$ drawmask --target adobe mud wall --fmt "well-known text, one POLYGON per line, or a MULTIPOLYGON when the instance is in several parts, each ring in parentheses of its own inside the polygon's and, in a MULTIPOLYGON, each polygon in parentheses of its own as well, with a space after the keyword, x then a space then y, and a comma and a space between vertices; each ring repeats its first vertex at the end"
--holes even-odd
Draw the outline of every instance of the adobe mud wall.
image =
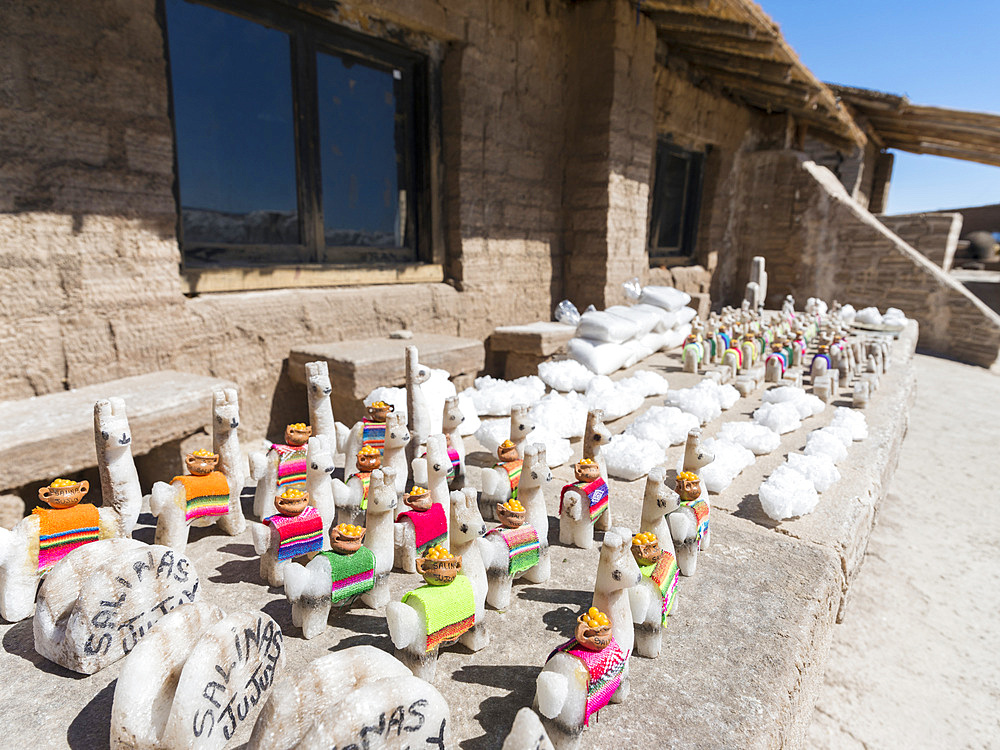
POLYGON ((849 302, 859 308, 873 304, 882 310, 895 305, 920 323, 920 348, 986 367, 995 365, 1000 347, 1000 317, 961 285, 894 234, 848 195, 834 175, 797 152, 784 150, 758 152, 749 157, 740 178, 741 212, 735 223, 740 262, 749 271, 750 259, 757 254, 766 257, 770 290, 768 304, 774 305, 786 291, 799 299, 812 296, 849 302))
POLYGON ((944 271, 950 271, 963 225, 963 216, 959 213, 916 213, 914 214, 880 215, 877 218, 894 233, 944 271))

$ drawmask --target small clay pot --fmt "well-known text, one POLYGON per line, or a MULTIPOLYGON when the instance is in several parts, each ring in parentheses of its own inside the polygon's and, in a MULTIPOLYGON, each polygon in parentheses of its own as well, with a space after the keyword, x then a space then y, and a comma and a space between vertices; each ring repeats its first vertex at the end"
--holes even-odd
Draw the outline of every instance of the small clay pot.
POLYGON ((498 458, 501 463, 506 463, 516 461, 520 459, 516 446, 507 447, 501 446, 498 449, 498 458))
POLYGON ((55 509, 63 509, 73 507, 79 503, 89 490, 89 483, 87 479, 73 484, 60 487, 44 486, 37 491, 39 499, 55 509))
POLYGON ((461 570, 462 562, 461 555, 445 560, 435 560, 424 557, 416 558, 416 571, 423 576, 426 583, 430 585, 445 585, 451 583, 461 570))
POLYGON ((394 411, 394 405, 388 405, 384 407, 379 407, 371 406, 367 407, 367 410, 371 419, 376 422, 386 422, 388 414, 394 411))
POLYGON ((220 457, 216 453, 209 456, 198 456, 193 453, 189 453, 185 458, 185 463, 190 473, 197 476, 203 476, 208 474, 215 470, 219 462, 220 457))
POLYGON ((658 542, 637 544, 632 542, 631 551, 638 564, 647 565, 657 562, 663 553, 658 542))
POLYGON ((610 625, 592 628, 583 620, 584 615, 580 615, 577 619, 577 624, 575 632, 575 637, 580 646, 592 651, 600 651, 610 644, 612 637, 612 631, 610 625))
POLYGON ((406 493, 403 499, 404 503, 412 509, 418 511, 425 511, 430 509, 433 504, 433 500, 431 495, 428 491, 417 494, 406 493))
POLYGON ((366 529, 363 528, 359 535, 352 535, 342 532, 336 527, 330 528, 330 537, 331 549, 335 552, 343 555, 352 554, 361 548, 366 529))
POLYGON ((575 478, 579 482, 592 482, 600 477, 600 470, 599 465, 595 463, 589 464, 578 463, 574 465, 575 478))
POLYGON ((287 425, 285 432, 285 441, 287 445, 296 446, 305 445, 312 435, 312 430, 311 426, 307 426, 303 429, 295 428, 291 425, 287 425))
POLYGON ((377 453, 367 455, 363 454, 356 457, 356 465, 358 472, 370 472, 380 468, 381 462, 381 456, 377 453))
POLYGON ((693 501, 698 499, 701 495, 701 488, 700 479, 692 480, 684 480, 677 478, 675 490, 682 501, 693 501))
POLYGON ((513 511, 506 508, 501 503, 497 503, 496 510, 498 520, 505 528, 514 529, 518 528, 525 523, 526 511, 513 511))
POLYGON ((309 496, 308 492, 303 492, 302 498, 286 498, 279 495, 275 497, 274 504, 275 507, 281 515, 291 517, 300 515, 308 505, 309 500, 309 496))

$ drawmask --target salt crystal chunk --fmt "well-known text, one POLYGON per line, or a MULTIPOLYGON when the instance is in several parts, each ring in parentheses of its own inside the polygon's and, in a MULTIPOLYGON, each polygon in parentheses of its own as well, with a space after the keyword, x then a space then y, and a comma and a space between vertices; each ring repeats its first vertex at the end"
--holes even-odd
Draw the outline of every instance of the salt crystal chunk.
POLYGON ((599 376, 592 381, 586 392, 586 398, 588 409, 602 409, 605 413, 605 420, 610 421, 632 413, 643 405, 644 397, 644 386, 641 381, 637 383, 630 378, 616 382, 605 376, 599 376))
POLYGON ((801 420, 799 412, 794 403, 783 402, 785 403, 764 403, 756 409, 753 415, 754 422, 769 428, 780 435, 797 430, 801 425, 801 420))
POLYGON ((640 303, 651 304, 665 309, 668 311, 677 311, 685 307, 690 302, 691 298, 689 294, 680 291, 672 287, 662 286, 645 286, 640 297, 640 303))
POLYGON ((588 408, 586 399, 580 394, 573 392, 563 395, 556 392, 551 392, 530 408, 530 414, 535 424, 545 427, 555 435, 564 438, 578 438, 583 436, 585 430, 588 408))
POLYGON ((821 429, 811 432, 807 438, 807 442, 804 452, 807 455, 827 455, 834 463, 838 463, 846 458, 847 450, 841 441, 835 434, 821 429))
POLYGON ((845 325, 851 325, 855 320, 857 313, 856 309, 850 304, 846 304, 841 307, 840 316, 845 325))
POLYGON ((883 325, 905 325, 906 321, 906 317, 904 313, 897 308, 890 307, 882 317, 881 321, 883 325))
POLYGON ((818 505, 819 498, 812 481, 786 464, 782 464, 759 487, 758 494, 763 510, 771 519, 778 521, 810 513, 818 505))
POLYGON ((805 419, 820 413, 825 409, 825 403, 815 395, 806 393, 803 388, 794 386, 779 386, 768 390, 763 394, 762 401, 766 403, 791 403, 795 405, 801 419, 805 419))
POLYGON ((842 426, 850 430, 853 440, 858 441, 866 439, 868 435, 866 420, 864 413, 847 407, 838 407, 835 412, 831 425, 842 426))
POLYGON ((821 429, 823 432, 827 432, 835 437, 847 448, 852 444, 852 433, 848 427, 841 425, 829 425, 821 429))
POLYGON ((568 360, 548 361, 540 363, 538 367, 538 373, 540 377, 548 386, 557 391, 566 392, 573 391, 584 392, 589 384, 596 376, 593 372, 579 362, 573 359, 568 360))
POLYGON ((855 322, 867 324, 881 324, 882 320, 882 316, 877 307, 866 307, 856 313, 855 322))
MULTIPOLYGON (((441 433, 444 403, 446 399, 456 395, 456 388, 450 380, 450 375, 446 370, 430 368, 431 377, 420 386, 427 403, 430 420, 430 434, 441 433)), ((407 409, 406 392, 405 388, 379 387, 371 391, 363 400, 366 406, 380 400, 392 405, 395 412, 403 414, 406 422, 407 409)), ((465 418, 460 431, 463 435, 473 434, 479 424, 478 415, 474 402, 469 400, 467 390, 465 399, 460 397, 460 407, 465 418)))
POLYGON ((637 391, 641 392, 644 397, 649 397, 663 395, 667 393, 669 389, 668 381, 663 376, 648 370, 641 370, 636 372, 630 377, 619 381, 620 384, 630 383, 634 385, 637 391))
POLYGON ((780 444, 780 437, 778 433, 761 424, 742 422, 728 422, 722 425, 717 437, 722 440, 734 443, 752 451, 756 455, 762 455, 770 453, 777 449, 780 444))
POLYGON ((655 442, 665 449, 671 445, 676 445, 684 443, 690 430, 698 427, 700 423, 699 419, 695 416, 675 407, 652 406, 640 415, 625 429, 625 433, 638 438, 655 442))
POLYGON ((722 411, 721 398, 718 391, 725 386, 721 386, 708 379, 704 379, 697 386, 685 389, 668 391, 665 403, 669 406, 674 406, 694 415, 704 424, 720 416, 722 411))
POLYGON ((787 465, 804 476, 812 482, 817 492, 824 492, 831 486, 840 480, 841 476, 832 459, 827 455, 822 454, 810 455, 792 453, 787 456, 787 465))
POLYGON ((465 418, 459 427, 459 435, 464 436, 473 435, 479 427, 481 423, 473 400, 464 390, 458 397, 459 408, 465 418))
POLYGON ((627 434, 622 434, 614 437, 602 450, 602 456, 606 459, 608 473, 613 477, 628 481, 637 479, 649 473, 652 468, 663 462, 665 455, 664 449, 654 441, 641 439, 627 434))
POLYGON ((510 381, 483 376, 474 381, 474 389, 465 391, 471 398, 478 414, 501 416, 510 414, 511 406, 516 403, 532 405, 543 397, 546 390, 544 382, 536 376, 527 376, 510 381))
POLYGON ((753 452, 735 443, 719 439, 709 438, 701 442, 703 447, 707 452, 714 452, 715 460, 703 467, 699 473, 700 478, 708 491, 716 494, 726 489, 742 470, 756 461, 753 452))

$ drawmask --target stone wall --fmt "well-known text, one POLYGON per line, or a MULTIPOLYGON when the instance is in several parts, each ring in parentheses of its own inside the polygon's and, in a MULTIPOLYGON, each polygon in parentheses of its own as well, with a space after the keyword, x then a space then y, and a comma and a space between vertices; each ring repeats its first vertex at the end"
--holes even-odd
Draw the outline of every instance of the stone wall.
POLYGON ((799 153, 784 150, 758 152, 747 158, 740 180, 741 210, 734 223, 741 262, 748 264, 755 254, 766 257, 769 280, 769 306, 776 306, 787 292, 801 300, 811 295, 848 302, 858 308, 873 305, 883 310, 895 305, 920 323, 920 348, 986 367, 994 366, 1000 346, 1000 317, 953 279, 894 234, 848 195, 835 176, 799 153))
POLYGON ((878 219, 894 233, 944 271, 950 271, 963 224, 963 216, 958 213, 917 213, 915 214, 879 215, 878 219))
POLYGON ((300 343, 378 336, 399 328, 476 337, 486 337, 496 325, 549 319, 553 305, 571 289, 579 290, 578 303, 604 306, 620 298, 620 282, 648 268, 644 247, 653 126, 653 25, 626 1, 566 3, 547 0, 415 0, 404 5, 362 1, 315 5, 315 15, 372 36, 389 38, 421 50, 440 71, 442 203, 439 216, 445 248, 445 283, 241 292, 186 297, 176 233, 173 150, 163 33, 153 0, 83 0, 69 5, 27 0, 0 4, 0 275, 6 292, 0 303, 0 399, 15 399, 171 367, 235 380, 243 391, 244 424, 252 434, 294 416, 300 399, 281 399, 287 350, 300 343))

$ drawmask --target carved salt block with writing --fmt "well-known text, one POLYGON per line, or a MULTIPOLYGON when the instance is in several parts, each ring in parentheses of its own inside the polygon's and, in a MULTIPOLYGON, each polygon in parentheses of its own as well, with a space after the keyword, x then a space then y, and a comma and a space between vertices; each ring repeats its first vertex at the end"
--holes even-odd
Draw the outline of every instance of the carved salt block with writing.
POLYGON ((248 746, 249 750, 272 750, 290 748, 336 748, 343 750, 377 747, 386 749, 441 750, 452 745, 449 740, 450 711, 441 694, 429 683, 412 675, 407 667, 387 653, 370 646, 356 646, 316 659, 306 668, 284 678, 277 684, 257 720, 248 746))
POLYGON ((519 710, 510 731, 505 739, 501 750, 555 750, 538 715, 527 706, 519 710))
POLYGON ((191 560, 177 551, 160 545, 146 545, 132 539, 113 539, 90 543, 72 551, 55 566, 43 582, 38 596, 33 623, 35 649, 42 656, 73 671, 92 674, 128 655, 167 613, 183 604, 193 602, 198 592, 199 580, 191 560))

